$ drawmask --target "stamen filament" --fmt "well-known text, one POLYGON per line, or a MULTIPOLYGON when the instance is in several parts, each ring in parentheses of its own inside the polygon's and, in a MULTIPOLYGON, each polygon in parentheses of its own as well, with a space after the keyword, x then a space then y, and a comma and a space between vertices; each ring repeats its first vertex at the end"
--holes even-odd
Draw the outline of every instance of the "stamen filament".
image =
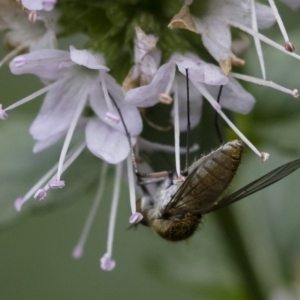
POLYGON ((107 245, 107 252, 110 256, 112 255, 113 243, 114 231, 116 220, 117 209, 119 200, 120 189, 122 172, 123 163, 116 164, 115 182, 114 190, 113 194, 111 210, 110 215, 107 245))
POLYGON ((273 11, 273 13, 275 17, 281 32, 285 41, 286 42, 290 41, 289 40, 287 32, 284 25, 277 8, 275 4, 274 0, 269 0, 269 3, 273 11))
MULTIPOLYGON (((263 54, 260 41, 257 37, 254 37, 254 40, 257 53, 258 56, 261 69, 263 78, 264 79, 266 78, 266 74, 264 61, 263 54)), ((258 32, 257 19, 256 15, 255 2, 254 0, 251 0, 251 14, 252 28, 257 32, 258 32)))
POLYGON ((93 223, 100 204, 105 187, 107 170, 108 170, 108 164, 104 161, 102 165, 99 181, 98 190, 95 197, 94 201, 89 212, 86 220, 81 234, 78 242, 72 252, 72 256, 75 258, 79 258, 82 256, 84 247, 86 243, 86 241, 89 235, 91 227, 93 223))
POLYGON ((111 259, 112 253, 113 244, 114 232, 116 217, 118 204, 119 200, 120 189, 122 170, 123 163, 120 163, 116 165, 115 170, 115 182, 113 195, 111 208, 110 215, 108 232, 107 247, 107 251, 104 255, 100 260, 101 264, 101 268, 106 271, 109 271, 113 269, 115 265, 115 262, 111 259))
POLYGON ((175 82, 174 89, 174 131, 175 151, 175 163, 177 176, 178 178, 181 177, 180 168, 180 135, 179 116, 179 106, 178 91, 178 87, 176 83, 175 82))
POLYGON ((6 111, 11 110, 32 100, 54 88, 64 82, 64 79, 62 79, 50 84, 43 88, 28 96, 20 100, 9 106, 5 109, 3 110, 6 111))
POLYGON ((60 156, 56 179, 58 181, 60 181, 63 165, 68 148, 75 129, 77 123, 83 110, 87 100, 86 98, 86 94, 84 93, 83 92, 81 97, 79 97, 80 101, 76 109, 66 136, 60 156))
POLYGON ((102 90, 103 91, 105 100, 109 111, 113 111, 113 105, 108 93, 104 75, 105 71, 101 70, 100 69, 100 74, 102 90))
POLYGON ((285 53, 286 54, 291 56, 300 60, 300 56, 293 52, 288 51, 282 46, 278 44, 272 40, 259 33, 254 31, 254 30, 243 25, 239 23, 233 21, 229 21, 229 24, 234 27, 238 28, 243 31, 244 31, 253 36, 257 37, 262 41, 285 53))
MULTIPOLYGON (((22 197, 22 200, 18 200, 18 208, 15 204, 16 209, 19 211, 20 211, 22 207, 35 193, 41 186, 51 178, 57 169, 58 164, 55 164, 37 183, 35 183, 33 187, 26 193, 24 197, 22 197)), ((18 199, 20 199, 19 197, 18 199)))
POLYGON ((130 200, 131 210, 132 214, 136 213, 136 202, 135 187, 135 183, 133 169, 131 157, 132 156, 128 155, 127 160, 127 168, 128 174, 129 190, 130 200))
MULTIPOLYGON (((77 158, 79 156, 86 146, 86 143, 84 142, 80 144, 73 150, 69 152, 71 153, 66 156, 66 160, 62 167, 61 172, 62 175, 68 168, 77 158)), ((47 190, 46 191, 50 188, 49 185, 50 184, 46 184, 43 189, 47 190)), ((55 175, 51 178, 50 182, 56 179, 57 177, 57 175, 55 175)))
POLYGON ((0 62, 0 67, 2 67, 2 65, 18 54, 20 52, 25 49, 25 48, 29 46, 28 44, 24 43, 23 43, 19 45, 18 46, 8 53, 4 57, 0 62))
POLYGON ((216 108, 214 104, 211 103, 217 102, 216 101, 207 90, 204 85, 201 84, 197 82, 192 81, 195 86, 206 99, 210 102, 217 112, 231 128, 241 139, 243 141, 248 145, 248 147, 264 161, 268 158, 268 154, 267 153, 259 152, 256 148, 246 137, 227 117, 223 112, 221 108, 216 108))
POLYGON ((231 73, 231 76, 241 80, 244 80, 256 84, 273 88, 274 89, 278 90, 291 95, 296 98, 300 95, 298 93, 298 96, 295 89, 293 90, 286 88, 271 81, 261 79, 246 75, 232 72, 234 73, 231 73))

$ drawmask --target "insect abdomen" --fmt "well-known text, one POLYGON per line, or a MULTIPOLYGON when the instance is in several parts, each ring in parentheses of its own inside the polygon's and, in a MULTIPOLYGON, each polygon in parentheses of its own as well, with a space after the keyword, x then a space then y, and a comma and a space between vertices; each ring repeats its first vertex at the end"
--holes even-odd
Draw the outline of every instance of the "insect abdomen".
POLYGON ((226 144, 193 164, 189 169, 189 173, 192 173, 196 169, 194 174, 189 183, 186 193, 186 197, 190 199, 184 199, 184 203, 189 203, 189 209, 197 208, 201 207, 201 211, 205 212, 206 210, 210 208, 226 189, 232 180, 240 163, 243 151, 243 146, 242 142, 237 140, 226 144))
POLYGON ((156 219, 152 221, 151 225, 160 236, 167 240, 172 241, 180 241, 189 238, 196 230, 200 223, 202 217, 201 217, 187 213, 183 218, 177 218, 173 217, 172 219, 156 219))

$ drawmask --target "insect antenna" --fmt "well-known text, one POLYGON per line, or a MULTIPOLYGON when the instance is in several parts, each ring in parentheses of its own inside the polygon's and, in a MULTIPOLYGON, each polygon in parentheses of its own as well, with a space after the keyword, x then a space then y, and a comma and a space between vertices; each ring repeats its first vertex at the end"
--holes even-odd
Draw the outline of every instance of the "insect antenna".
MULTIPOLYGON (((218 122, 219 116, 218 112, 216 110, 215 114, 215 118, 214 122, 215 126, 218 136, 220 143, 223 144, 223 140, 221 132, 219 126, 218 122)), ((217 99, 218 104, 220 102, 221 92, 222 94, 223 85, 221 85, 219 89, 219 90, 218 94, 217 99)))
POLYGON ((167 177, 170 177, 170 173, 166 171, 151 173, 140 173, 138 169, 135 155, 133 147, 131 140, 131 136, 129 132, 124 119, 121 111, 119 107, 114 98, 110 95, 111 99, 114 104, 119 115, 123 126, 125 131, 126 136, 129 144, 130 149, 130 153, 134 171, 137 178, 137 183, 142 189, 145 194, 149 194, 148 190, 145 186, 146 184, 158 182, 167 177), (143 180, 144 178, 148 178, 148 180, 143 180))

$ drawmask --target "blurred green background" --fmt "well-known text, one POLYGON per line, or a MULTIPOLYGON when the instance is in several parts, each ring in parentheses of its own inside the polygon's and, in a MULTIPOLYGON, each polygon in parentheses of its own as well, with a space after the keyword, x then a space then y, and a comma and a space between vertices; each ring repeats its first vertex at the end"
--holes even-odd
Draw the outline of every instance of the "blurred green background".
MULTIPOLYGON (((106 240, 111 197, 114 182, 112 169, 108 175, 106 192, 86 247, 84 256, 79 260, 72 259, 70 254, 77 241, 94 196, 101 166, 100 162, 86 151, 65 174, 66 186, 62 191, 53 191, 42 204, 32 199, 20 214, 14 211, 13 202, 16 197, 23 195, 58 159, 60 145, 38 154, 32 154, 33 141, 27 131, 39 107, 42 97, 32 102, 11 112, 8 120, 0 124, 0 226, 0 299, 10 300, 19 299, 84 299, 88 300, 99 299, 184 299, 255 299, 254 295, 264 294, 266 299, 300 299, 300 241, 299 237, 300 221, 299 199, 300 187, 299 183, 300 171, 272 186, 220 212, 208 215, 198 231, 190 240, 180 243, 172 243, 164 241, 147 228, 140 227, 135 230, 128 230, 129 202, 127 183, 123 182, 115 236, 113 256, 117 264, 113 272, 104 272, 100 269, 99 260, 106 250, 106 240), (257 284, 260 291, 250 290, 257 284), (230 229, 233 223, 236 229, 230 229)), ((300 100, 268 88, 247 84, 246 88, 256 97, 257 103, 253 111, 248 116, 235 116, 236 124, 256 145, 259 149, 270 153, 270 159, 264 164, 248 149, 237 177, 229 190, 233 191, 286 162, 300 157, 299 122, 300 100)), ((300 88, 299 79, 300 62, 264 44, 267 78, 289 88, 300 88)), ((1 101, 5 106, 35 91, 42 86, 34 76, 12 76, 7 66, 0 69, 1 101)), ((292 12, 281 4, 280 11, 296 49, 300 49, 298 12, 292 12)), ((247 64, 241 72, 254 76, 261 76, 253 43, 245 57, 247 64)), ((208 151, 205 141, 210 132, 203 129, 205 124, 193 133, 194 137, 198 135, 202 151, 208 151)), ((71 43, 79 48, 84 44, 81 36, 61 41, 64 48, 71 43)), ((276 27, 263 32, 282 45, 282 39, 276 27)))

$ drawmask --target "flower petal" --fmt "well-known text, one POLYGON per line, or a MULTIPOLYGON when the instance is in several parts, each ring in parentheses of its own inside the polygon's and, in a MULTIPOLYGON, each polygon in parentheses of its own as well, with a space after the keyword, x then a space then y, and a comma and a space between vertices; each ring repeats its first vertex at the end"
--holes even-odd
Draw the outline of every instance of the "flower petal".
POLYGON ((126 136, 122 133, 113 129, 105 123, 98 119, 93 119, 88 122, 86 129, 86 136, 87 146, 90 151, 96 156, 102 159, 111 164, 116 164, 126 159, 130 151, 129 145, 126 136))
POLYGON ((179 70, 185 77, 186 73, 186 69, 188 69, 189 79, 198 82, 203 82, 207 84, 216 85, 223 85, 228 82, 228 78, 222 72, 219 67, 212 64, 207 63, 201 60, 195 55, 191 53, 188 53, 183 56, 178 54, 173 55, 171 59, 173 61, 177 64, 179 70))
MULTIPOLYGON (((229 81, 223 88, 220 100, 220 104, 222 107, 238 113, 245 114, 249 113, 252 109, 255 103, 255 98, 242 87, 238 81, 231 77, 229 77, 230 79, 229 81)), ((219 87, 207 85, 206 87, 214 98, 216 99, 219 91, 219 87)))
POLYGON ((125 101, 128 103, 133 104, 139 107, 147 107, 155 105, 159 102, 159 94, 164 93, 165 92, 170 80, 170 78, 173 74, 175 70, 173 62, 168 62, 160 67, 154 77, 151 83, 145 86, 140 87, 132 89, 127 92, 125 96, 125 101))
MULTIPOLYGON (((138 109, 134 106, 127 104, 124 100, 124 96, 120 86, 116 82, 109 74, 105 73, 104 75, 107 88, 110 95, 115 101, 120 109, 125 123, 128 130, 131 136, 135 136, 140 134, 142 130, 143 126, 141 117, 138 109)), ((90 95, 90 102, 91 106, 99 118, 115 129, 125 134, 125 130, 123 125, 121 121, 117 123, 109 122, 106 117, 108 112, 112 113, 108 108, 106 104, 104 95, 100 83, 94 87, 94 88, 90 95)), ((114 106, 113 111, 118 117, 118 113, 114 106)))
MULTIPOLYGON (((181 132, 187 131, 187 96, 186 77, 180 75, 176 77, 176 79, 178 86, 179 109, 179 127, 181 132)), ((199 91, 195 88, 193 84, 190 84, 189 87, 190 110, 190 115, 191 129, 198 125, 200 121, 202 110, 202 96, 199 91)), ((172 119, 174 120, 174 106, 171 112, 172 119)))
POLYGON ((100 69, 108 71, 110 70, 105 66, 104 58, 100 55, 95 55, 86 50, 77 50, 74 46, 70 46, 70 56, 72 61, 79 65, 82 65, 90 69, 96 69, 100 70, 100 69))
POLYGON ((69 52, 53 49, 48 50, 41 50, 18 56, 13 59, 10 64, 10 69, 13 74, 17 75, 29 73, 29 74, 33 74, 45 79, 57 79, 62 76, 65 69, 60 68, 63 63, 67 63, 71 62, 69 52))
POLYGON ((82 98, 86 98, 91 88, 95 84, 91 78, 80 76, 68 78, 59 85, 48 92, 39 113, 30 128, 30 132, 35 140, 44 140, 53 136, 61 132, 65 132, 70 125, 74 114, 77 107, 82 98))

